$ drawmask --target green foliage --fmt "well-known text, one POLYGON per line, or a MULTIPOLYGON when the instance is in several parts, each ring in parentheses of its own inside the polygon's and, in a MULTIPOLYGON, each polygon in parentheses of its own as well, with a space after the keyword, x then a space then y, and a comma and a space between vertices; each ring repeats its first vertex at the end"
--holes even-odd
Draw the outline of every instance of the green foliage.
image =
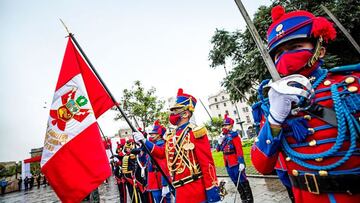
MULTIPOLYGON (((19 167, 19 165, 17 166, 16 164, 0 164, 0 177, 6 177, 11 176, 16 174, 17 168, 18 167, 19 167)), ((20 168, 20 173, 21 171, 21 170, 20 168)), ((20 166, 21 167, 21 164, 20 166)))
MULTIPOLYGON (((144 130, 146 126, 151 125, 154 121, 160 117, 164 120, 165 113, 161 111, 164 105, 164 101, 160 100, 155 95, 156 89, 153 87, 147 90, 143 87, 140 81, 135 81, 134 86, 130 89, 123 89, 123 96, 121 100, 123 102, 123 110, 131 117, 135 117, 135 119, 141 121, 143 125, 142 127, 144 130)), ((122 118, 120 112, 114 119, 117 120, 122 118)))
POLYGON ((223 154, 222 152, 213 151, 212 154, 213 160, 214 158, 214 163, 216 167, 224 167, 223 154))
POLYGON ((208 133, 208 135, 212 138, 219 135, 220 133, 221 132, 223 119, 220 117, 213 117, 212 120, 210 120, 205 123, 204 124, 207 129, 208 133))
MULTIPOLYGON (((223 80, 222 85, 230 94, 230 99, 237 101, 248 100, 249 105, 256 100, 256 91, 253 87, 260 83, 263 80, 270 77, 265 65, 248 29, 244 31, 237 30, 232 32, 217 28, 211 40, 213 46, 209 53, 210 67, 213 68, 230 66, 234 67, 227 77, 223 80)), ((339 20, 348 30, 355 39, 355 41, 360 42, 360 0, 322 0, 314 1, 292 0, 278 0, 268 7, 264 6, 259 7, 257 11, 254 15, 253 21, 265 45, 266 39, 266 33, 268 28, 272 21, 270 16, 271 8, 276 5, 282 5, 286 8, 287 12, 299 9, 307 10, 317 15, 326 16, 320 7, 321 3, 326 6, 339 20)), ((336 41, 332 42, 327 45, 327 55, 325 58, 325 67, 332 67, 340 65, 355 63, 360 60, 358 54, 338 28, 338 33, 336 41)))

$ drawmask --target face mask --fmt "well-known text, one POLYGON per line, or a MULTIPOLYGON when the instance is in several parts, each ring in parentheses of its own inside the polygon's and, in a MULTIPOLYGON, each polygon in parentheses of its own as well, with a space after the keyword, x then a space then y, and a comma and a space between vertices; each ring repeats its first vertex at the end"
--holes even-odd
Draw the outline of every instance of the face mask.
POLYGON ((173 125, 177 125, 179 122, 181 118, 180 112, 179 114, 170 114, 169 118, 169 122, 173 125))
POLYGON ((287 51, 280 55, 280 57, 276 61, 275 66, 276 64, 276 68, 281 75, 285 76, 296 73, 304 67, 305 67, 310 58, 314 55, 313 54, 312 50, 308 49, 303 49, 299 50, 287 51))
POLYGON ((229 129, 225 128, 222 128, 222 131, 224 135, 228 134, 229 133, 229 129))

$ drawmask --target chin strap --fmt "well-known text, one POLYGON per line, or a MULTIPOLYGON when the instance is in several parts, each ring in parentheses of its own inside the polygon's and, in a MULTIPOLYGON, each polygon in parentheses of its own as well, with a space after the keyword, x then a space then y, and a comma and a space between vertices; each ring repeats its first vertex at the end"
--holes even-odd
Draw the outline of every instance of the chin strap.
POLYGON ((306 66, 304 67, 307 69, 312 68, 317 61, 319 60, 320 52, 322 46, 323 40, 324 39, 320 36, 317 41, 315 48, 314 54, 313 55, 308 61, 306 66))

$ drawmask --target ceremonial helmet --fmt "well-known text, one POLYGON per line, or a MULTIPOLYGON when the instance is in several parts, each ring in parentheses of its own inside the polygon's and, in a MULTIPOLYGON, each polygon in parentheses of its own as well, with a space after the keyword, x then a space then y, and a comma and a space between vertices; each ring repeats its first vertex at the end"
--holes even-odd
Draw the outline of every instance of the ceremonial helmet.
POLYGON ((336 38, 336 31, 333 26, 333 24, 323 17, 316 17, 311 13, 307 11, 299 10, 286 13, 283 7, 278 5, 273 8, 271 12, 272 22, 267 32, 268 49, 271 55, 275 49, 284 43, 291 40, 296 39, 314 38, 323 40, 327 42, 336 38))
POLYGON ((132 149, 133 148, 134 140, 131 138, 130 138, 126 140, 126 144, 124 145, 125 149, 132 149))
POLYGON ((301 40, 298 42, 303 42, 301 39, 307 39, 304 42, 309 42, 314 45, 314 49, 302 48, 289 48, 291 49, 283 52, 278 52, 279 54, 276 58, 275 65, 278 72, 284 76, 297 73, 307 76, 311 74, 322 62, 320 58, 325 53, 322 44, 330 40, 334 40, 336 36, 336 32, 333 26, 333 24, 323 17, 316 17, 311 13, 306 11, 300 10, 285 13, 285 9, 281 6, 275 6, 271 12, 272 19, 273 21, 268 30, 267 35, 269 53, 275 60, 276 50, 282 45, 292 40, 301 40))
POLYGON ((159 120, 156 120, 154 123, 153 129, 148 133, 155 139, 157 139, 158 135, 159 136, 162 138, 166 131, 166 128, 165 127, 161 125, 159 120), (155 135, 157 136, 154 136, 155 135))
POLYGON ((189 110, 190 112, 194 112, 195 107, 197 102, 196 98, 191 95, 187 94, 184 93, 182 88, 179 88, 177 94, 176 103, 171 107, 170 108, 171 111, 175 109, 179 109, 180 108, 185 110, 189 110))
POLYGON ((228 125, 233 125, 234 124, 234 120, 231 118, 227 116, 229 115, 225 114, 224 116, 223 125, 222 123, 223 126, 228 125))

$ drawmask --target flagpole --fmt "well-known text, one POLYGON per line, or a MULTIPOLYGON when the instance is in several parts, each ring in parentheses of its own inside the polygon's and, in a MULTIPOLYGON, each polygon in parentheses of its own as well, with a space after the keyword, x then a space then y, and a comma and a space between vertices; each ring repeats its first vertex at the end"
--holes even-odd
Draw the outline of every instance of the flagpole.
MULTIPOLYGON (((133 132, 138 132, 137 130, 132 124, 127 116, 124 112, 120 107, 118 102, 117 102, 112 94, 92 64, 78 43, 73 34, 69 32, 69 36, 71 39, 75 44, 77 48, 88 64, 91 69, 98 79, 99 81, 105 89, 105 90, 109 95, 115 105, 120 112, 123 117, 133 132)), ((168 184, 170 188, 173 195, 175 196, 175 189, 166 175, 158 163, 153 157, 150 152, 150 151, 146 146, 145 144, 142 140, 140 141, 147 154, 149 155, 153 162, 168 184)))

